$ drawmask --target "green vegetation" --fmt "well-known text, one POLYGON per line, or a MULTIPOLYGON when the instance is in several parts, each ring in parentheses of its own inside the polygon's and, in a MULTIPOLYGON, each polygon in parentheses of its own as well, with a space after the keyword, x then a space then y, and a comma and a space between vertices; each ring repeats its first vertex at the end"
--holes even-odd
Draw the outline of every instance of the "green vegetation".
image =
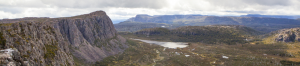
POLYGON ((55 45, 47 45, 46 43, 45 47, 46 51, 45 50, 44 58, 54 59, 53 58, 55 57, 55 53, 58 51, 58 47, 55 45))
POLYGON ((22 55, 22 57, 27 58, 30 56, 28 55, 22 55))
MULTIPOLYGON (((136 62, 131 64, 142 65, 146 65, 169 66, 198 66, 196 65, 211 66, 213 65, 218 66, 242 66, 246 65, 253 66, 289 66, 296 65, 296 66, 300 64, 300 45, 298 41, 288 43, 278 42, 275 41, 275 37, 271 34, 265 39, 257 38, 258 36, 253 36, 258 34, 259 32, 254 31, 248 28, 227 28, 213 27, 215 26, 209 27, 204 26, 199 28, 198 26, 192 26, 190 27, 184 27, 170 30, 170 35, 161 35, 156 32, 156 34, 147 34, 147 30, 148 31, 152 32, 148 29, 145 29, 141 31, 135 33, 125 32, 119 32, 118 34, 128 38, 132 38, 149 40, 162 41, 174 41, 174 39, 181 39, 177 41, 189 42, 190 47, 183 48, 171 49, 167 49, 164 51, 159 48, 156 48, 159 52, 157 57, 163 57, 163 59, 155 61, 156 62, 150 61, 148 63, 144 62, 136 62), (229 57, 228 59, 222 58, 223 55, 229 57), (216 41, 215 43, 205 42, 206 41, 216 41), (200 39, 204 42, 199 41, 194 39, 200 39), (189 57, 184 56, 189 54, 189 57), (227 36, 221 36, 225 34, 227 36), (234 40, 236 39, 242 39, 240 40, 234 40), (247 37, 248 41, 245 40, 247 37), (202 40, 201 38, 206 38, 202 40), (245 42, 238 42, 243 41, 245 42)), ((109 58, 105 59, 106 65, 119 65, 115 63, 123 63, 119 61, 114 60, 123 56, 116 55, 118 56, 113 56, 109 58)), ((127 57, 131 57, 147 59, 155 59, 153 58, 145 58, 137 56, 125 56, 127 57)), ((143 51, 138 51, 128 48, 127 50, 138 53, 143 51)), ((138 43, 142 43, 144 42, 135 41, 131 44, 138 43)), ((121 54, 132 54, 127 51, 121 54)), ((139 61, 132 59, 130 60, 124 60, 127 61, 139 61)), ((141 50, 143 48, 135 48, 141 50)), ((137 46, 135 45, 129 45, 132 46, 137 46)), ((150 30, 154 31, 153 29, 150 30)), ((129 42, 131 41, 126 41, 129 42)), ((154 54, 156 53, 151 53, 154 54)))
POLYGON ((4 33, 0 32, 0 47, 3 48, 6 46, 6 40, 3 36, 3 34, 4 33))
POLYGON ((134 40, 129 40, 128 38, 127 43, 130 47, 124 51, 125 52, 117 55, 111 56, 105 58, 101 61, 95 63, 94 66, 111 66, 109 65, 118 66, 130 66, 134 65, 132 66, 149 65, 153 65, 153 59, 157 59, 158 57, 158 53, 156 53, 157 48, 158 49, 162 49, 164 47, 157 46, 156 44, 156 46, 139 42, 138 42, 134 40))
MULTIPOLYGON (((228 25, 228 26, 217 25, 215 26, 187 26, 181 27, 174 29, 170 30, 165 28, 156 28, 144 29, 134 33, 140 38, 147 38, 153 40, 167 40, 177 42, 199 42, 211 44, 231 44, 229 45, 238 44, 244 44, 249 42, 244 39, 252 39, 253 37, 253 35, 257 35, 261 33, 259 32, 247 27, 241 26, 228 25)), ((130 36, 130 33, 121 32, 124 34, 129 34, 130 36)), ((132 33, 131 35, 133 35, 132 33)))
POLYGON ((44 29, 49 33, 53 33, 54 35, 55 32, 53 28, 49 26, 44 26, 43 29, 44 29))
POLYGON ((10 26, 14 23, 3 23, 1 24, 0 25, 3 26, 10 26))
POLYGON ((210 66, 214 65, 217 66, 221 65, 228 66, 239 66, 243 65, 258 66, 273 66, 288 65, 292 63, 294 64, 298 62, 290 61, 291 60, 286 61, 284 60, 288 60, 285 58, 295 58, 285 51, 287 50, 287 45, 283 44, 264 44, 260 43, 256 44, 240 44, 236 45, 212 44, 207 44, 191 42, 188 47, 184 48, 170 49, 166 48, 165 51, 163 47, 152 44, 152 45, 143 42, 127 39, 127 43, 130 47, 123 52, 123 53, 105 58, 102 61, 96 62, 95 66, 131 66, 129 65, 136 66, 153 66, 151 65, 160 66, 195 66, 199 65, 204 66, 210 66), (224 58, 221 56, 225 56, 229 57, 228 59, 224 58), (188 57, 184 55, 189 55, 188 57))
POLYGON ((86 66, 86 63, 83 62, 86 62, 82 60, 84 59, 80 59, 78 58, 73 56, 73 61, 74 59, 75 66, 86 66))

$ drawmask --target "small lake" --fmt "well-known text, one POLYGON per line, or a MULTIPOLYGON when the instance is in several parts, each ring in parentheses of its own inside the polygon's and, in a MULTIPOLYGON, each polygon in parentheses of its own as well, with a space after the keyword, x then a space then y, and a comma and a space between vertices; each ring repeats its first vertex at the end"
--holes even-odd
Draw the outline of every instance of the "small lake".
POLYGON ((131 38, 131 39, 136 40, 138 40, 146 43, 159 45, 165 47, 169 48, 173 48, 176 49, 177 47, 180 48, 184 48, 188 46, 187 44, 189 43, 179 42, 167 42, 155 41, 149 40, 135 39, 131 38))

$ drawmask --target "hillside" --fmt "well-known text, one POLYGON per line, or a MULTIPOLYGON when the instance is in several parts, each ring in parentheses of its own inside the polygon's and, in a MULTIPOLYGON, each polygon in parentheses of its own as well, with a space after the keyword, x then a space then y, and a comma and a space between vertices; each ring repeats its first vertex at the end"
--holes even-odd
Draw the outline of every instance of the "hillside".
POLYGON ((218 44, 222 43, 229 44, 244 43, 247 41, 244 39, 250 39, 254 38, 251 36, 256 35, 261 33, 250 28, 244 26, 232 25, 211 25, 209 26, 187 26, 181 27, 174 29, 168 30, 170 29, 162 28, 153 28, 145 29, 135 32, 136 35, 143 35, 145 37, 156 37, 154 38, 158 40, 164 39, 168 39, 172 41, 179 42, 200 42, 214 44, 218 44), (160 39, 158 37, 158 36, 165 37, 160 39))
POLYGON ((138 16, 129 19, 126 21, 133 22, 149 22, 158 23, 177 24, 183 26, 196 26, 215 25, 243 25, 251 28, 256 30, 268 33, 268 32, 275 31, 281 29, 289 28, 300 27, 300 21, 293 19, 278 18, 260 17, 234 17, 226 16, 222 17, 216 16, 211 16, 193 15, 160 15, 156 16, 140 15, 136 15, 138 16))
POLYGON ((18 66, 22 65, 35 66, 44 66, 48 65, 59 66, 71 66, 78 65, 86 63, 93 63, 111 55, 117 54, 117 53, 121 52, 127 48, 127 45, 125 45, 126 39, 116 34, 117 33, 110 19, 105 12, 101 11, 97 11, 91 13, 72 17, 54 18, 40 18, 36 17, 15 19, 9 19, 1 20, 0 33, 1 40, 0 49, 13 49, 11 56, 5 57, 0 57, 5 58, 13 57, 13 60, 9 60, 1 59, 1 61, 10 61, 6 63, 1 63, 2 65, 11 64, 10 62, 18 66))
POLYGON ((163 23, 154 23, 140 22, 120 22, 122 23, 114 24, 115 27, 118 32, 135 32, 139 30, 141 30, 147 28, 154 28, 161 27, 168 28, 172 28, 176 27, 176 25, 172 25, 163 23))
POLYGON ((288 29, 282 29, 277 31, 271 32, 270 35, 269 33, 265 39, 264 37, 265 43, 269 43, 284 42, 286 43, 291 42, 300 42, 300 28, 292 28, 288 29))

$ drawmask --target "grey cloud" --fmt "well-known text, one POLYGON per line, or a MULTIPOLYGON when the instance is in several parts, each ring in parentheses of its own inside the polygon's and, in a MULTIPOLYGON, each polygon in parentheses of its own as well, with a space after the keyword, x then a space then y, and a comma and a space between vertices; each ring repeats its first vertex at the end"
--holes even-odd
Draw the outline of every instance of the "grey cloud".
POLYGON ((101 8, 106 7, 115 7, 132 8, 151 8, 156 9, 161 8, 165 6, 166 6, 166 1, 164 0, 62 0, 64 1, 60 0, 42 0, 43 3, 56 6, 60 7, 73 8, 86 8, 97 7, 101 8))
POLYGON ((0 7, 24 7, 37 8, 41 8, 47 6, 45 4, 38 0, 23 0, 19 1, 11 0, 0 0, 0 7))
POLYGON ((263 5, 272 6, 276 5, 287 6, 291 4, 291 0, 242 0, 248 3, 256 4, 263 5))
POLYGON ((237 13, 241 13, 254 14, 263 14, 268 12, 262 11, 224 11, 227 12, 232 12, 237 13))
POLYGON ((22 13, 24 10, 24 8, 12 7, 0 7, 0 11, 8 12, 14 14, 22 13))
POLYGON ((222 6, 228 6, 232 7, 233 6, 238 7, 245 6, 258 5, 271 6, 275 6, 277 5, 282 6, 286 6, 291 5, 291 2, 293 1, 289 0, 205 0, 215 5, 222 6))

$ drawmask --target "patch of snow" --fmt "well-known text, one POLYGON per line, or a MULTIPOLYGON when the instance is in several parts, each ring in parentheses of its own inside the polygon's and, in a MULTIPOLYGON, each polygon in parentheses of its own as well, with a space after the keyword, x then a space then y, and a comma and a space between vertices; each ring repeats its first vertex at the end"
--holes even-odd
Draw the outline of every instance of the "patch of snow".
POLYGON ((7 49, 1 50, 0 51, 5 53, 8 54, 12 55, 12 52, 15 51, 11 48, 7 49))
POLYGON ((262 54, 266 56, 268 54, 262 54))
POLYGON ((224 56, 221 57, 227 59, 230 57, 224 56))
POLYGON ((186 55, 184 56, 189 57, 191 55, 186 55))
POLYGON ((160 27, 164 27, 166 26, 162 26, 160 27))
POLYGON ((181 55, 177 52, 175 52, 176 55, 181 55))

